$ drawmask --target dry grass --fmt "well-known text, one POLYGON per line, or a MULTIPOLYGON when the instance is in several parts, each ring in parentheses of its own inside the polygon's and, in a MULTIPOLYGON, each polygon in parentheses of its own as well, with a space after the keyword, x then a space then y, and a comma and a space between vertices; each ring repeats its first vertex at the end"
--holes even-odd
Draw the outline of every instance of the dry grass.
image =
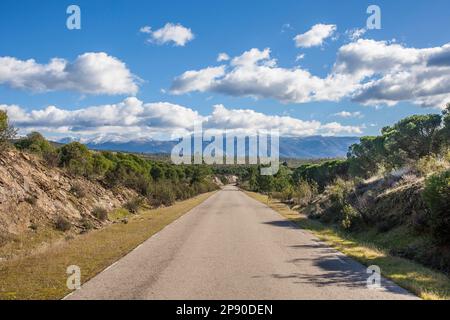
MULTIPOLYGON (((88 280, 125 255, 144 241, 187 212, 204 201, 214 192, 198 196, 188 200, 177 203, 170 207, 143 211, 140 215, 128 216, 128 224, 116 223, 102 229, 78 236, 48 250, 28 256, 7 261, 0 262, 0 299, 60 299, 69 293, 66 284, 67 277, 66 270, 69 265, 78 265, 81 269, 83 282, 88 280)), ((123 218, 124 212, 115 212, 115 218, 123 218)))
POLYGON ((366 265, 377 265, 381 268, 383 276, 390 279, 399 285, 409 290, 423 299, 434 300, 443 299, 447 300, 450 299, 450 279, 445 275, 425 267, 419 264, 406 259, 392 256, 377 248, 372 244, 363 242, 349 236, 331 227, 329 227, 317 221, 308 219, 307 217, 279 202, 273 200, 269 200, 267 196, 256 193, 246 192, 250 196, 255 199, 266 204, 286 218, 296 223, 299 227, 310 231, 320 239, 348 256, 366 265))

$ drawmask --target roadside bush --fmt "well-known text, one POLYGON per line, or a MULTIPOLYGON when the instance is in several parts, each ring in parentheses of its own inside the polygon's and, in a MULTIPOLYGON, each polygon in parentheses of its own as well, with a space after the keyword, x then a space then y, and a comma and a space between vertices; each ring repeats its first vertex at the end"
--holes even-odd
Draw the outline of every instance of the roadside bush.
POLYGON ((423 198, 429 209, 429 222, 432 234, 437 241, 441 244, 450 244, 450 170, 430 176, 426 181, 423 193, 423 198))
POLYGON ((297 184, 296 188, 293 195, 294 199, 294 202, 299 205, 304 206, 308 205, 314 198, 318 193, 318 187, 317 183, 313 182, 310 183, 305 180, 301 179, 300 180, 297 184))
POLYGON ((86 196, 86 192, 85 189, 81 183, 77 182, 75 182, 71 187, 70 192, 78 198, 83 198, 86 196))
POLYGON ((98 220, 103 221, 107 220, 108 218, 108 214, 107 210, 101 207, 96 207, 92 212, 93 216, 97 218, 98 220))
POLYGON ((334 183, 326 187, 325 193, 329 195, 330 204, 321 217, 321 220, 326 223, 340 223, 343 221, 344 213, 344 207, 348 204, 347 199, 349 195, 354 189, 354 184, 352 181, 348 181, 338 178, 334 183))
POLYGON ((288 202, 292 201, 294 193, 292 186, 288 185, 281 191, 280 196, 280 200, 284 202, 288 202))
POLYGON ((342 228, 348 231, 354 230, 356 226, 360 223, 361 219, 361 216, 359 212, 350 205, 348 204, 347 204, 343 206, 342 213, 342 219, 341 224, 342 228))
POLYGON ((124 208, 129 211, 129 212, 134 214, 138 213, 139 208, 143 205, 144 199, 140 197, 137 197, 130 200, 124 204, 124 208))
POLYGON ((94 226, 90 220, 86 218, 83 218, 80 222, 82 228, 84 232, 86 232, 94 228, 94 226))
POLYGON ((354 202, 354 208, 361 214, 363 218, 367 216, 369 214, 375 203, 375 198, 372 190, 371 190, 361 194, 357 194, 355 191, 354 202))
POLYGON ((166 206, 170 206, 171 205, 175 202, 176 198, 175 199, 175 194, 171 187, 163 183, 159 183, 155 185, 154 185, 149 198, 151 205, 158 207, 162 205, 166 206))
POLYGON ((430 174, 445 170, 447 166, 447 165, 444 159, 436 156, 429 155, 424 157, 423 157, 417 161, 416 166, 417 171, 423 176, 426 176, 430 174))
POLYGON ((222 184, 227 185, 229 183, 227 177, 223 175, 220 175, 219 178, 222 184))
POLYGON ((69 220, 64 217, 60 216, 58 216, 55 222, 55 229, 60 231, 65 232, 70 230, 72 225, 71 224, 69 220))
POLYGON ((37 202, 37 197, 35 195, 31 195, 27 197, 26 196, 25 201, 31 205, 35 205, 37 202))

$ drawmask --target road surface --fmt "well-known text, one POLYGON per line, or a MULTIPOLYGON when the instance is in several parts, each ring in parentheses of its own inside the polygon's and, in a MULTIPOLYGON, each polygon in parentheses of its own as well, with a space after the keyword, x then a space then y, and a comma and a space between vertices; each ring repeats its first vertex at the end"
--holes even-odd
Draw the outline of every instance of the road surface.
POLYGON ((171 224, 123 258, 86 283, 65 299, 414 299, 413 295, 382 278, 382 289, 369 289, 366 285, 367 275, 365 267, 324 244, 309 233, 300 229, 265 205, 249 197, 234 187, 228 186, 171 224))

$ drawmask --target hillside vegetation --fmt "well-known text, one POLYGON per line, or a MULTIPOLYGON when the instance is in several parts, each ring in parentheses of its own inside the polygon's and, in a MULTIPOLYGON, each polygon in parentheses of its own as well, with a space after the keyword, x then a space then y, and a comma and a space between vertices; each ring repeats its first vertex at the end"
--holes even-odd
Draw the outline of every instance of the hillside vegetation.
POLYGON ((244 168, 239 172, 233 172, 240 177, 240 185, 245 189, 266 194, 271 198, 276 198, 313 220, 319 221, 353 237, 362 242, 369 243, 395 256, 407 258, 447 273, 450 271, 450 103, 441 114, 415 115, 404 119, 393 125, 383 128, 380 136, 362 137, 359 143, 352 145, 345 160, 324 161, 320 163, 304 164, 294 169, 282 165, 276 176, 261 176, 257 166, 244 168))
POLYGON ((56 146, 45 139, 41 134, 34 132, 22 139, 14 139, 16 131, 9 123, 5 112, 0 111, 0 259, 8 258, 11 250, 6 253, 6 247, 24 247, 23 238, 33 238, 35 242, 46 242, 59 234, 74 235, 87 232, 115 222, 127 223, 127 215, 138 213, 140 207, 153 208, 172 205, 175 201, 187 199, 219 188, 213 179, 211 168, 202 165, 190 166, 177 166, 164 161, 147 159, 131 154, 91 151, 84 145, 77 142, 56 146))

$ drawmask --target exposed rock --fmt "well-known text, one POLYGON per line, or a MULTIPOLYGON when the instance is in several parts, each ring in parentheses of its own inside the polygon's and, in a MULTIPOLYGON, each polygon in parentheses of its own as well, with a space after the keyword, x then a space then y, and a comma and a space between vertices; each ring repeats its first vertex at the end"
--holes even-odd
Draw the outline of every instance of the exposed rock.
POLYGON ((110 190, 105 188, 98 182, 73 176, 58 168, 50 168, 44 164, 40 158, 33 155, 15 151, 10 151, 0 155, 0 235, 10 234, 17 235, 30 229, 31 225, 35 226, 45 224, 52 225, 58 215, 67 218, 76 229, 82 218, 88 219, 96 228, 103 223, 93 217, 91 213, 95 207, 101 207, 109 211, 122 206, 127 200, 136 196, 133 191, 126 189, 120 189, 110 190), (85 197, 79 198, 69 191, 74 184, 81 184, 85 190, 85 197))

